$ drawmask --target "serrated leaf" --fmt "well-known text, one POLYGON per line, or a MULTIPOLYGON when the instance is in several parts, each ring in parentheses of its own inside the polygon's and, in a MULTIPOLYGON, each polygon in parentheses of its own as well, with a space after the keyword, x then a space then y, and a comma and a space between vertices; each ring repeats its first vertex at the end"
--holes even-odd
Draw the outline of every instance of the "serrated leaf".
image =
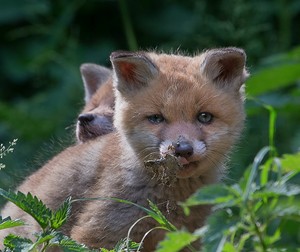
POLYGON ((201 188, 184 202, 179 204, 184 207, 184 208, 192 206, 208 204, 218 204, 225 203, 227 207, 228 205, 232 206, 233 205, 235 200, 236 200, 236 195, 240 194, 240 191, 236 189, 238 188, 236 187, 230 187, 226 185, 222 184, 216 184, 218 185, 213 185, 201 188))
POLYGON ((272 207, 272 204, 267 204, 261 209, 261 213, 270 218, 271 217, 274 219, 278 219, 282 218, 286 219, 290 219, 295 221, 300 222, 300 205, 299 198, 289 197, 287 198, 280 198, 280 199, 276 201, 276 205, 272 207))
POLYGON ((0 230, 1 230, 14 227, 21 226, 25 224, 22 220, 12 220, 10 219, 12 218, 8 217, 4 219, 3 220, 1 216, 0 217, 0 230))
POLYGON ((179 230, 181 231, 170 232, 166 234, 166 238, 158 244, 158 249, 155 251, 160 252, 174 252, 179 251, 198 239, 200 238, 194 234, 188 232, 183 230, 179 230))
POLYGON ((124 252, 137 251, 138 247, 139 249, 140 244, 126 238, 122 239, 115 245, 115 246, 113 250, 107 250, 102 248, 101 251, 102 252, 110 252, 108 251, 115 252, 124 252))
POLYGON ((261 199, 259 198, 266 197, 273 197, 286 196, 288 197, 293 196, 300 195, 300 186, 298 185, 291 184, 285 183, 278 183, 277 181, 275 182, 271 182, 267 183, 265 187, 261 188, 260 190, 255 192, 252 196, 254 198, 261 199))
POLYGON ((91 251, 85 245, 77 243, 77 242, 70 238, 64 235, 60 232, 55 231, 51 231, 48 235, 52 236, 54 237, 50 240, 49 245, 50 247, 57 246, 58 246, 64 250, 62 251, 69 251, 82 252, 86 252, 91 251))
POLYGON ((59 208, 59 209, 52 214, 50 222, 51 228, 56 229, 60 228, 67 220, 70 214, 71 208, 71 197, 70 197, 68 198, 67 198, 59 208))
POLYGON ((64 239, 60 241, 59 246, 66 252, 70 251, 81 252, 87 252, 91 251, 85 245, 81 244, 79 244, 75 241, 70 238, 66 237, 64 239))
POLYGON ((21 237, 13 234, 11 234, 4 238, 4 240, 3 243, 5 247, 10 249, 12 251, 17 252, 30 251, 33 245, 33 243, 30 239, 24 238, 21 237))
POLYGON ((33 196, 29 193, 26 195, 21 192, 13 193, 15 192, 10 191, 6 191, 0 188, 0 195, 17 206, 30 215, 36 220, 43 229, 47 227, 51 218, 52 214, 52 211, 44 205, 42 201, 37 198, 38 197, 33 196))
POLYGON ((239 210, 235 211, 235 209, 228 209, 226 210, 220 210, 214 213, 208 217, 207 221, 207 225, 208 229, 203 238, 204 245, 203 247, 204 251, 217 251, 220 246, 225 244, 226 240, 223 238, 229 235, 237 230, 240 220, 240 215, 239 210))

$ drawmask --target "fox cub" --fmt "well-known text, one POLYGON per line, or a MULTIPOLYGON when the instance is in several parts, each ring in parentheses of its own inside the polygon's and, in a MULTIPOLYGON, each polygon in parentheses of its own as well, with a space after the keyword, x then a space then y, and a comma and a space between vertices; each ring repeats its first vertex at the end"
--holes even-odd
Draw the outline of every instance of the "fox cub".
POLYGON ((76 136, 78 142, 84 142, 93 138, 110 133, 114 130, 113 124, 114 102, 114 97, 112 87, 112 71, 105 67, 90 63, 86 63, 81 65, 80 70, 84 85, 85 91, 85 106, 83 110, 78 117, 76 128, 76 136))
MULTIPOLYGON (((242 49, 235 48, 211 49, 194 57, 178 55, 158 54, 150 52, 113 52, 110 57, 113 68, 113 81, 115 96, 114 132, 68 148, 48 162, 45 166, 25 180, 18 190, 36 195, 50 207, 55 208, 67 197, 77 198, 114 197, 127 200, 148 208, 148 199, 155 203, 171 223, 178 228, 186 228, 191 231, 201 226, 209 212, 208 206, 199 206, 191 208, 190 216, 186 216, 176 202, 185 200, 198 189, 208 184, 218 182, 226 171, 226 164, 230 151, 241 133, 245 116, 243 107, 244 99, 244 91, 243 84, 248 76, 245 66, 246 55, 242 49)), ((126 237, 130 227, 145 214, 140 208, 110 200, 100 201, 84 201, 73 205, 71 217, 62 231, 77 241, 85 244, 91 248, 111 248, 122 238, 126 237)), ((2 212, 2 216, 10 215, 14 218, 22 218, 31 224, 30 228, 15 228, 17 233, 28 236, 38 229, 36 223, 9 202, 2 212)), ((130 238, 138 243, 147 231, 156 226, 156 222, 149 217, 139 222, 131 231, 130 238)), ((153 251, 165 234, 161 231, 152 231, 144 240, 143 251, 153 251)))

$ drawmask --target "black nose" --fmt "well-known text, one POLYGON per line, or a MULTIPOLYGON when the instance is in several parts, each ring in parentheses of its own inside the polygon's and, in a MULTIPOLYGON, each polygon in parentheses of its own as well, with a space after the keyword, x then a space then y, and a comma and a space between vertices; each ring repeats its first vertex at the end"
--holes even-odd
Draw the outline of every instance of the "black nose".
POLYGON ((191 144, 189 142, 185 141, 178 141, 178 142, 174 144, 175 148, 175 154, 176 156, 180 156, 186 158, 187 158, 193 155, 193 148, 191 144))
POLYGON ((78 120, 80 124, 86 124, 94 120, 95 116, 92 114, 81 114, 78 116, 78 120))

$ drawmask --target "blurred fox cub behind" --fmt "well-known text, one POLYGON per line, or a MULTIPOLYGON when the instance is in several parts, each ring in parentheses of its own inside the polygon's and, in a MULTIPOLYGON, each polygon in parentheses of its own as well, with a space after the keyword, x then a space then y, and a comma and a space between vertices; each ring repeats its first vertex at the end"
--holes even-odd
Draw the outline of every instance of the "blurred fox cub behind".
POLYGON ((112 71, 105 67, 95 64, 87 63, 81 65, 80 70, 85 90, 85 106, 83 110, 78 117, 76 128, 76 137, 78 142, 81 143, 92 139, 109 133, 114 130, 113 124, 114 104, 114 99, 112 83, 112 71))
MULTIPOLYGON (((210 210, 207 206, 191 207, 190 215, 185 216, 182 209, 176 204, 185 200, 198 189, 208 184, 218 182, 226 172, 226 164, 230 152, 242 130, 245 116, 244 111, 244 90, 243 85, 248 75, 245 66, 246 56, 242 49, 234 48, 211 49, 194 57, 143 52, 115 52, 110 55, 113 68, 113 81, 115 96, 114 132, 68 148, 48 162, 45 166, 29 177, 17 190, 35 194, 50 207, 55 209, 68 196, 75 198, 114 197, 127 200, 148 208, 148 199, 155 203, 170 222, 180 229, 184 227, 191 231, 201 226, 210 210)), ((126 237, 129 229, 137 220, 146 214, 135 206, 108 200, 106 201, 86 201, 73 205, 71 216, 62 231, 67 235, 91 248, 112 248, 122 238, 126 237)), ((22 227, 15 230, 20 233, 27 236, 38 230, 38 225, 9 202, 2 212, 2 216, 10 215, 14 218, 22 218, 31 224, 29 231, 22 227)), ((150 217, 141 221, 131 230, 130 238, 137 242, 141 241, 145 233, 157 225, 150 217)), ((148 234, 143 244, 143 251, 153 251, 164 235, 163 231, 155 230, 148 234)))

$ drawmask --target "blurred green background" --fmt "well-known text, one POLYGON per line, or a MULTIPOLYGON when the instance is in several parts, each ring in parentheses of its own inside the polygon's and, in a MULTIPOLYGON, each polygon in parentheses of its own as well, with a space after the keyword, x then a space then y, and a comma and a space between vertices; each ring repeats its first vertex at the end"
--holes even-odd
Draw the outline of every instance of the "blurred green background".
POLYGON ((249 97, 255 97, 259 102, 249 99, 247 103, 248 117, 243 137, 232 160, 229 181, 237 180, 258 151, 268 143, 268 126, 269 114, 260 102, 266 103, 274 107, 278 114, 275 141, 279 154, 299 151, 300 142, 300 0, 294 0, 202 0, 163 0, 157 1, 148 0, 0 0, 0 143, 7 145, 9 141, 19 138, 14 153, 6 156, 2 161, 7 167, 0 173, 0 188, 12 188, 33 170, 42 165, 45 161, 74 141, 74 127, 78 113, 83 105, 83 88, 79 70, 80 64, 88 62, 109 66, 109 54, 115 50, 159 49, 169 52, 180 50, 191 53, 214 47, 234 46, 244 48, 248 56, 248 68, 252 75, 247 84, 249 97))

